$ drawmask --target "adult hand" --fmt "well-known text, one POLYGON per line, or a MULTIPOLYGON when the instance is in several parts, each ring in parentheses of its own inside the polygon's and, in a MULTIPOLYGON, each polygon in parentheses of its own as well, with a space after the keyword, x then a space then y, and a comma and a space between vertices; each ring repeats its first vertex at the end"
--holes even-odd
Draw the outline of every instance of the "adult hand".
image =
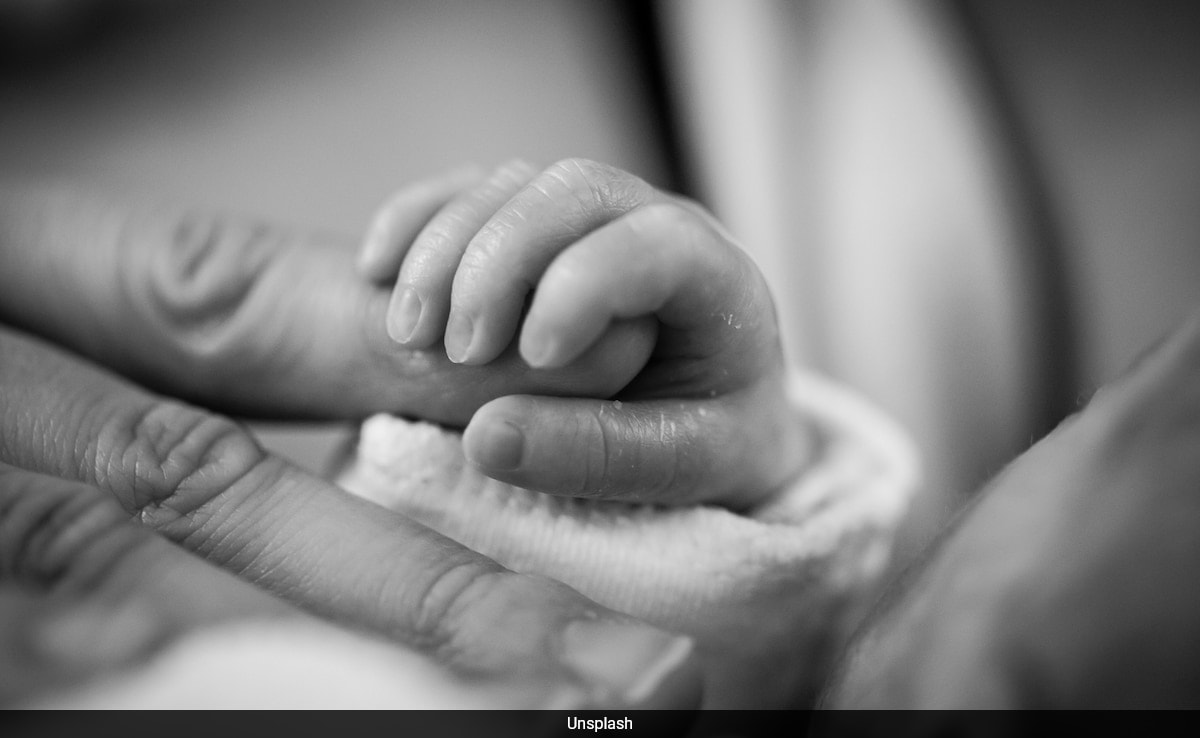
POLYGON ((1200 573, 1200 312, 1178 332, 1003 472, 894 592, 858 636, 825 698, 828 706, 863 708, 1058 708, 1195 707, 1200 705, 1200 595, 1195 586, 1200 573))
MULTIPOLYGON (((671 504, 713 501, 749 507, 796 475, 805 462, 809 438, 785 401, 783 359, 773 305, 761 273, 715 220, 696 204, 660 191, 627 172, 587 160, 569 158, 540 172, 518 161, 470 184, 426 221, 392 217, 386 205, 364 248, 363 273, 381 283, 395 281, 391 331, 403 345, 439 349, 444 330, 446 352, 464 365, 487 365, 507 346, 521 317, 521 306, 536 287, 519 340, 521 355, 534 367, 556 366, 598 337, 649 323, 658 335, 652 355, 622 376, 615 403, 602 393, 565 398, 527 392, 485 404, 468 425, 463 441, 468 459, 489 476, 527 488, 563 494, 671 504)), ((405 189, 396 200, 407 205, 414 197, 405 189)))
MULTIPOLYGON (((523 393, 611 396, 637 371, 653 338, 635 326, 619 326, 583 358, 557 371, 532 371, 512 352, 486 368, 453 365, 440 351, 403 351, 388 338, 383 324, 389 295, 355 277, 352 242, 332 236, 290 232, 237 217, 194 213, 167 206, 122 207, 100 198, 57 189, 0 188, 0 322, 33 332, 100 362, 153 389, 235 415, 280 418, 357 419, 382 410, 462 427, 481 404, 501 395, 523 393)), ((426 182, 410 204, 415 217, 424 217, 454 193, 442 181, 426 182)))
MULTIPOLYGON (((698 689, 686 642, 595 605, 560 583, 513 573, 397 514, 381 510, 264 453, 239 425, 205 410, 155 395, 38 339, 0 326, 0 569, 7 581, 56 599, 110 591, 109 600, 149 602, 143 611, 169 610, 182 620, 278 614, 282 600, 338 624, 375 633, 432 655, 461 673, 533 685, 528 693, 567 703, 690 705, 698 689), (256 590, 222 577, 185 550, 256 584, 256 590), (178 546, 144 536, 147 528, 178 546), (179 592, 199 587, 177 603, 179 592)), ((495 378, 425 358, 404 357, 364 327, 363 313, 383 309, 373 294, 355 287, 336 247, 318 244, 290 251, 270 233, 187 218, 175 221, 157 211, 131 217, 70 196, 30 197, 6 197, 0 210, 0 314, 145 380, 226 407, 263 413, 344 416, 379 408, 378 392, 385 402, 462 418, 478 400, 525 383, 573 390, 602 380, 603 356, 588 368, 531 376, 523 370, 495 378), (444 397, 444 392, 473 376, 476 400, 444 397)), ((111 659, 118 662, 147 644, 134 644, 111 659)))

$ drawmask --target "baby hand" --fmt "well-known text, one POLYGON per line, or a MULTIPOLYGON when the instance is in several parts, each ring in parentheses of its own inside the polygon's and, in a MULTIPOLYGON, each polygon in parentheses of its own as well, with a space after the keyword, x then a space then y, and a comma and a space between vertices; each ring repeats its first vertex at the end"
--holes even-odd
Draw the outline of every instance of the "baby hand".
POLYGON ((783 361, 773 306, 762 275, 713 217, 696 204, 658 190, 624 171, 586 160, 569 159, 540 172, 520 162, 503 166, 486 179, 466 171, 459 176, 474 179, 420 228, 398 223, 384 206, 361 253, 360 270, 375 281, 396 280, 387 320, 389 334, 406 349, 428 348, 441 339, 451 362, 481 366, 499 357, 519 334, 519 353, 534 372, 562 367, 578 359, 616 324, 639 320, 658 335, 652 352, 614 398, 506 396, 478 409, 463 435, 466 457, 486 475, 528 488, 562 494, 673 504, 710 501, 739 506, 751 505, 799 473, 810 436, 785 402, 783 361))

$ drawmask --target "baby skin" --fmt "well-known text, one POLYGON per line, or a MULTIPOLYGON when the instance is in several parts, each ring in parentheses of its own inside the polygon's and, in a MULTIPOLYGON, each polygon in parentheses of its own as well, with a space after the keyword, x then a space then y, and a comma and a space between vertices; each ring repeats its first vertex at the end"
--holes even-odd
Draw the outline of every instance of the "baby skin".
POLYGON ((569 158, 540 171, 522 161, 511 162, 488 174, 469 167, 400 189, 377 212, 361 248, 357 266, 363 277, 391 291, 386 333, 404 350, 441 351, 456 365, 481 366, 517 352, 530 372, 548 372, 585 360, 611 330, 633 331, 639 340, 608 341, 629 353, 619 365, 633 368, 613 383, 622 388, 612 397, 503 396, 477 409, 463 433, 464 452, 469 462, 491 478, 547 493, 663 504, 717 503, 736 508, 751 507, 796 477, 810 456, 814 434, 786 402, 785 369, 774 308, 762 274, 713 216, 692 201, 659 190, 625 171, 592 161, 569 158))

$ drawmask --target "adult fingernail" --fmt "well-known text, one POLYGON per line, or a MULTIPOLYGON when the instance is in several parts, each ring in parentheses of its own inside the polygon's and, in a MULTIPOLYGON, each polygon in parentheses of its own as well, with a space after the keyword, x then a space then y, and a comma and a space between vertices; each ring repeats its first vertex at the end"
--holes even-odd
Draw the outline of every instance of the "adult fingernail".
POLYGON ((470 346, 473 336, 473 324, 470 318, 455 311, 450 317, 445 334, 445 345, 447 357, 454 363, 462 363, 467 359, 470 346))
POLYGON ((393 301, 393 308, 389 311, 388 332, 392 339, 401 344, 406 343, 410 340, 417 327, 423 307, 420 297, 413 288, 404 288, 398 299, 393 301))
POLYGON ((488 470, 509 471, 519 468, 524 453, 524 435, 518 427, 506 421, 496 421, 488 422, 480 429, 472 433, 470 442, 463 446, 468 459, 472 464, 488 470))
POLYGON ((697 708, 702 687, 692 639, 682 636, 674 635, 640 623, 594 619, 576 621, 567 626, 562 635, 562 662, 587 683, 599 687, 601 701, 613 699, 628 706, 670 708, 697 708))

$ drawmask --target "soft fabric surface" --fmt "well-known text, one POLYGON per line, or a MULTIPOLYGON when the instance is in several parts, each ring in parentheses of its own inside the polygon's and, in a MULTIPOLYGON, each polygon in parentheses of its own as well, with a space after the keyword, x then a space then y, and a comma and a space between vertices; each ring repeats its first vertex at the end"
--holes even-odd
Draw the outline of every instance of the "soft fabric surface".
POLYGON ((261 620, 221 625, 199 630, 171 644, 147 662, 124 672, 110 673, 74 689, 53 693, 21 707, 54 709, 492 709, 515 705, 538 707, 555 706, 530 701, 528 696, 514 689, 512 695, 493 685, 465 682, 415 652, 339 630, 318 622, 261 620))
POLYGON ((458 435, 430 425, 378 414, 364 423, 357 450, 336 479, 346 489, 411 517, 515 570, 546 575, 565 582, 601 604, 696 638, 706 666, 706 707, 780 706, 805 701, 822 681, 835 650, 871 598, 888 559, 893 535, 916 484, 916 456, 906 437, 891 421, 849 392, 823 380, 806 376, 793 378, 790 397, 797 412, 816 425, 822 440, 815 458, 797 482, 757 509, 740 514, 714 506, 667 508, 578 500, 542 495, 487 479, 465 464, 458 435))

